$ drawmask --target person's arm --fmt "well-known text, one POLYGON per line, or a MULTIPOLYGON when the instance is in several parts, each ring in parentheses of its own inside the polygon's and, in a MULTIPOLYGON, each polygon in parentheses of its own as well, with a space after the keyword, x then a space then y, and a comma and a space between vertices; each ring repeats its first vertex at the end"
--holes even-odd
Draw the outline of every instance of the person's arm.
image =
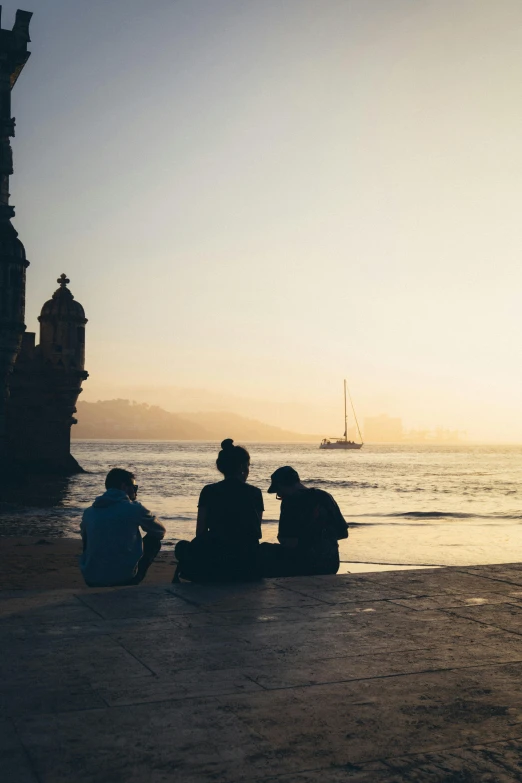
POLYGON ((87 547, 87 536, 84 524, 82 518, 82 522, 80 524, 80 530, 82 541, 83 546, 83 550, 81 551, 85 552, 87 547))
POLYGON ((139 504, 141 511, 139 525, 146 533, 160 540, 164 538, 166 530, 165 526, 160 522, 158 518, 153 515, 151 511, 150 511, 140 504, 139 504))
POLYGON ((298 547, 298 539, 296 533, 295 526, 292 514, 284 507, 282 501, 278 531, 278 540, 281 545, 293 549, 298 547))
POLYGON ((264 506, 263 497, 260 489, 256 503, 256 513, 258 517, 259 523, 258 538, 261 539, 262 537, 262 522, 264 510, 264 506))
POLYGON ((337 540, 348 538, 348 526, 334 498, 328 493, 324 493, 320 498, 315 507, 312 519, 316 531, 322 531, 333 537, 337 540))
POLYGON ((348 526, 338 505, 334 498, 329 493, 325 499, 325 505, 321 504, 321 509, 323 513, 323 518, 322 522, 324 526, 331 530, 336 539, 339 540, 348 538, 348 526))
POLYGON ((196 537, 205 535, 208 531, 207 514, 206 506, 199 506, 198 509, 196 531, 196 537))

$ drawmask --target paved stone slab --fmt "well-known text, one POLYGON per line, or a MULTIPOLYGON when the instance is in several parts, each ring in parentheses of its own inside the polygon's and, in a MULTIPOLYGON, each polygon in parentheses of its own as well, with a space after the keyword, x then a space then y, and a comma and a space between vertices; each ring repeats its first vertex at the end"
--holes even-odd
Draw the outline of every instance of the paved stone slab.
MULTIPOLYGON (((497 575, 493 578, 493 574, 483 573, 477 569, 472 572, 449 568, 447 569, 405 571, 395 572, 392 584, 394 589, 403 590, 414 595, 429 595, 464 594, 472 596, 475 592, 479 595, 484 591, 500 593, 506 593, 506 583, 498 579, 497 575)), ((388 580, 386 574, 382 572, 368 575, 371 582, 385 586, 388 580)))
POLYGON ((274 689, 305 686, 393 676, 410 673, 452 669, 465 669, 495 663, 522 663, 522 645, 516 650, 508 646, 476 644, 462 644, 434 648, 393 651, 355 655, 348 654, 344 657, 328 658, 289 664, 283 663, 247 669, 245 673, 266 689, 274 689))
POLYGON ((61 683, 52 682, 48 685, 39 678, 28 680, 23 688, 18 680, 12 680, 1 687, 0 695, 0 714, 9 717, 16 717, 21 715, 54 712, 65 712, 105 707, 107 702, 100 695, 96 693, 88 682, 82 679, 70 678, 61 683))
POLYGON ((248 670, 236 668, 203 669, 199 668, 182 668, 175 671, 168 669, 157 676, 128 680, 122 677, 114 678, 109 682, 93 684, 99 699, 110 706, 120 706, 167 701, 198 697, 210 697, 218 695, 244 693, 263 690, 264 686, 255 681, 248 670))
POLYGON ((522 743, 519 738, 509 742, 501 742, 464 748, 456 748, 448 752, 417 755, 402 758, 388 759, 386 763, 392 775, 400 776, 400 780, 427 783, 514 783, 522 778, 522 743))
POLYGON ((2 779, 11 783, 39 783, 33 771, 29 758, 15 729, 13 722, 2 717, 0 720, 0 749, 1 769, 2 779))
POLYGON ((5 756, 9 783, 197 783, 276 783, 398 783, 519 780, 522 727, 522 588, 517 582, 522 566, 488 567, 274 580, 258 584, 223 586, 172 585, 114 589, 0 594, 0 643, 2 650, 0 749, 5 756))
POLYGON ((483 578, 487 578, 491 580, 508 582, 514 586, 522 586, 522 569, 514 565, 499 565, 495 566, 488 566, 480 568, 472 568, 466 569, 467 573, 479 576, 483 578))
POLYGON ((142 781, 165 783, 174 779, 190 783, 207 780, 228 781, 240 778, 255 763, 258 768, 273 770, 277 765, 267 763, 270 749, 266 741, 252 733, 232 712, 222 709, 214 699, 133 706, 132 711, 125 707, 46 716, 34 716, 16 720, 16 727, 29 752, 41 783, 137 783, 142 781), (56 746, 56 737, 60 737, 59 752, 56 746))
POLYGON ((431 596, 417 596, 410 598, 391 599, 391 602, 418 611, 422 611, 430 609, 459 608, 465 606, 478 606, 488 604, 500 604, 512 599, 513 603, 517 603, 522 601, 522 592, 512 591, 504 593, 493 593, 483 592, 467 595, 448 594, 431 596))
POLYGON ((156 616, 171 616, 198 611, 197 607, 173 594, 168 588, 152 588, 142 589, 138 591, 132 588, 123 588, 96 592, 89 594, 81 593, 81 601, 104 619, 117 619, 138 618, 156 616))
POLYGON ((522 709, 519 693, 509 693, 508 678, 497 694, 484 687, 483 671, 467 672, 440 672, 316 686, 311 688, 274 691, 267 694, 250 694, 248 698, 235 696, 219 697, 219 701, 253 731, 268 741, 272 754, 284 754, 284 765, 289 772, 300 767, 310 768, 322 757, 326 765, 354 763, 397 755, 433 751, 452 745, 474 744, 481 736, 493 740, 519 735, 522 709))
POLYGON ((262 612, 270 611, 276 608, 296 607, 322 602, 318 599, 304 595, 297 591, 284 589, 268 581, 264 583, 244 585, 218 586, 196 585, 173 585, 170 589, 174 595, 191 602, 195 606, 214 612, 227 612, 238 609, 262 612))
POLYGON ((259 783, 401 783, 399 777, 393 774, 388 766, 382 763, 370 763, 358 765, 350 764, 342 767, 331 767, 309 770, 305 772, 273 776, 259 780, 259 783))
POLYGON ((522 606, 519 607, 508 603, 497 605, 488 605, 464 607, 450 610, 452 615, 456 617, 461 617, 479 622, 505 630, 522 635, 522 606))
POLYGON ((25 593, 18 591, 13 591, 9 593, 0 593, 0 627, 6 623, 22 621, 25 627, 43 623, 73 623, 80 624, 98 619, 96 615, 90 608, 80 601, 72 591, 48 591, 25 593))
POLYGON ((118 642, 109 637, 83 637, 80 643, 76 637, 57 638, 33 637, 25 641, 8 639, 2 635, 2 647, 9 652, 2 657, 2 680, 17 681, 21 689, 26 682, 30 688, 34 681, 45 683, 51 687, 66 682, 89 681, 100 678, 100 672, 116 671, 121 676, 128 678, 150 675, 150 669, 122 647, 118 642))

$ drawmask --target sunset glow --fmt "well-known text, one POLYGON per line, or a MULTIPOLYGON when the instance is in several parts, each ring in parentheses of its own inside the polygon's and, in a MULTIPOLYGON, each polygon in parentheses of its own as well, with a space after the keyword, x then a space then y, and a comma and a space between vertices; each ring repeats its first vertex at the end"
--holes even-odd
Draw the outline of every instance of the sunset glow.
MULTIPOLYGON (((17 137, 12 141, 17 164, 11 185, 16 219, 29 258, 27 324, 34 332, 40 305, 52 292, 56 276, 65 271, 88 319, 85 401, 121 397, 163 405, 170 410, 229 410, 303 433, 341 434, 342 379, 347 376, 361 417, 399 416, 407 429, 444 427, 467 431, 470 440, 522 442, 522 423, 518 414, 522 377, 519 345, 522 236, 522 105, 520 96, 522 5, 514 0, 353 0, 281 0, 101 1, 39 0, 32 26, 34 67, 28 68, 16 97, 17 137)), ((4 2, 3 23, 8 26, 18 3, 4 2)))

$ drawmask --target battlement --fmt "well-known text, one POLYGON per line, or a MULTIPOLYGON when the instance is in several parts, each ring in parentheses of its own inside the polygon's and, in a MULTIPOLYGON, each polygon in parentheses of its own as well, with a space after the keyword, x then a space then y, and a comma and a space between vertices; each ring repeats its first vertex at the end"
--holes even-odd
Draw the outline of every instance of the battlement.
POLYGON ((22 70, 30 56, 27 46, 30 41, 29 28, 30 21, 32 17, 32 12, 17 10, 14 24, 11 30, 1 28, 1 24, 2 6, 0 6, 0 58, 7 67, 9 72, 10 82, 10 88, 13 88, 22 70))

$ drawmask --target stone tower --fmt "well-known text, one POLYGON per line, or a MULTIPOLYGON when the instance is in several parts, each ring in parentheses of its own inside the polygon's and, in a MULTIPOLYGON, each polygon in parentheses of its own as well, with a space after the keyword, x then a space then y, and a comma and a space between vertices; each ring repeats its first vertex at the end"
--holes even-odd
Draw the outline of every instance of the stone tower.
POLYGON ((24 248, 11 222, 15 210, 9 203, 9 177, 13 172, 12 152, 9 138, 15 135, 15 120, 11 116, 11 92, 30 54, 27 50, 31 13, 18 10, 12 31, 1 29, 1 9, 0 5, 0 465, 10 463, 6 433, 6 409, 9 392, 9 381, 20 347, 25 328, 25 281, 27 262, 24 248))
POLYGON ((83 307, 75 299, 68 287, 69 281, 64 273, 58 280, 59 287, 43 306, 39 317, 40 327, 40 343, 35 345, 35 333, 25 333, 11 379, 7 426, 9 453, 14 464, 29 472, 63 474, 72 474, 82 470, 70 453, 70 428, 75 422, 76 402, 81 390, 82 381, 89 377, 85 369, 85 325, 87 321, 83 307))

